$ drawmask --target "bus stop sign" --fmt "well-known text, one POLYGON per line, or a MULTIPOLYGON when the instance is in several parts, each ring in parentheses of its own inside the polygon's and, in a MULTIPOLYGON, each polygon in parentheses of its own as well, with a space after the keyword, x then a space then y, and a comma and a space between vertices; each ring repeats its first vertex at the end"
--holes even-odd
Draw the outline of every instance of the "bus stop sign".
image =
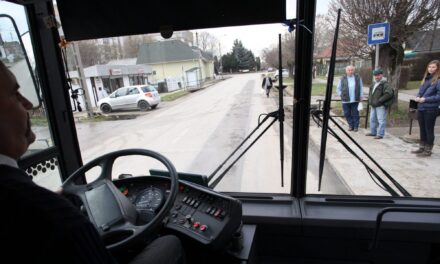
POLYGON ((388 43, 389 41, 389 32, 390 28, 389 23, 380 23, 376 24, 372 24, 368 25, 368 45, 383 44, 388 43))

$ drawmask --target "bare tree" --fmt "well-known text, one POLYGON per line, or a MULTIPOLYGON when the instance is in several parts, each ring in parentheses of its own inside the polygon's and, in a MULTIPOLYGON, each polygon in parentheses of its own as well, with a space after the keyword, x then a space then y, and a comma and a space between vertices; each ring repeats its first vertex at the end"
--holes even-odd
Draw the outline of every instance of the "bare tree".
POLYGON ((140 46, 145 43, 151 43, 153 42, 153 38, 151 36, 147 35, 137 35, 135 36, 131 36, 125 37, 124 42, 124 58, 132 58, 137 57, 139 49, 140 46))
POLYGON ((262 57, 266 65, 270 67, 278 67, 278 51, 276 46, 274 46, 267 48, 263 49, 262 53, 262 57))
POLYGON ((216 37, 207 32, 204 31, 199 34, 199 48, 203 51, 207 52, 214 53, 214 51, 218 49, 218 45, 219 41, 216 37))
POLYGON ((351 40, 352 46, 348 47, 352 53, 361 56, 370 56, 374 64, 374 50, 367 46, 367 28, 369 24, 384 22, 386 21, 390 23, 390 43, 380 45, 380 54, 379 65, 387 71, 389 80, 393 88, 398 90, 400 85, 400 78, 401 66, 404 56, 404 49, 403 45, 408 38, 415 32, 424 29, 435 20, 435 12, 440 4, 440 0, 367 0, 362 1, 340 0, 334 0, 331 2, 330 15, 331 19, 335 21, 338 7, 342 9, 340 38, 346 41, 351 40))
POLYGON ((322 51, 331 46, 332 40, 332 32, 328 17, 325 15, 317 15, 315 19, 314 41, 314 55, 316 56, 322 52, 322 51))
POLYGON ((287 66, 289 72, 289 76, 293 77, 293 73, 295 61, 295 35, 292 33, 285 33, 282 39, 282 51, 283 67, 287 66))
MULTIPOLYGON (((285 33, 282 37, 282 68, 287 67, 289 70, 289 75, 292 76, 294 67, 295 49, 295 37, 293 33, 285 33)), ((279 68, 279 54, 278 45, 272 45, 271 47, 263 49, 262 53, 262 57, 265 65, 272 67, 279 68)))
POLYGON ((82 61, 84 67, 88 67, 100 63, 98 53, 99 49, 94 40, 84 40, 86 41, 82 41, 78 42, 78 46, 80 53, 82 61))

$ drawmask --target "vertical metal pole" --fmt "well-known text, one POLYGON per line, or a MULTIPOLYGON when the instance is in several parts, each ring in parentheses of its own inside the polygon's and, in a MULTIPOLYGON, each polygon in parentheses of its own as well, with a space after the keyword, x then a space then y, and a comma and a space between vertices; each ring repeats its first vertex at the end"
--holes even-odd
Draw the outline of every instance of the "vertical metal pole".
MULTIPOLYGON (((375 52, 376 50, 375 57, 375 69, 378 69, 379 67, 379 44, 376 44, 375 52)), ((374 77, 373 78, 374 80, 374 77)))
POLYGON ((81 86, 83 88, 84 94, 84 98, 85 108, 87 112, 89 118, 93 116, 93 112, 91 108, 91 102, 89 96, 87 84, 85 77, 81 56, 79 50, 78 45, 75 41, 73 44, 77 66, 78 73, 80 78, 81 86))
POLYGON ((295 46, 295 72, 293 108, 293 120, 294 124, 293 128, 292 153, 291 192, 293 196, 300 198, 305 195, 306 185, 308 150, 309 135, 310 113, 311 92, 312 80, 311 72, 313 61, 313 40, 314 24, 316 4, 316 0, 297 0, 297 16, 295 46), (308 31, 304 28, 311 30, 312 34, 308 31))

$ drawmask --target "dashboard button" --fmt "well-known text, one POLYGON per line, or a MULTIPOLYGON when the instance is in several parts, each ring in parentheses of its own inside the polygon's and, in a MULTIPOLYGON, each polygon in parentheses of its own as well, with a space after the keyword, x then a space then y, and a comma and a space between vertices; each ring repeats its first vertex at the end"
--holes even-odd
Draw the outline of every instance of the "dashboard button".
POLYGON ((219 219, 224 219, 226 215, 226 211, 222 211, 219 217, 221 218, 219 219))
POLYGON ((217 209, 214 214, 215 217, 218 217, 222 211, 221 209, 217 209))
POLYGON ((201 229, 199 230, 203 232, 206 231, 208 228, 208 226, 204 225, 201 225, 199 229, 201 229))

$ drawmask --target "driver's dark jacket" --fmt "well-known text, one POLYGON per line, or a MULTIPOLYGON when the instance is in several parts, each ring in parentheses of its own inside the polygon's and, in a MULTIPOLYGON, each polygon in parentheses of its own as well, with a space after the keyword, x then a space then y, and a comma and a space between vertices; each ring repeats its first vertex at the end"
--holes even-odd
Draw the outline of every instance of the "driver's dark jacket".
POLYGON ((0 164, 0 203, 2 211, 0 219, 0 236, 3 242, 0 248, 2 263, 116 263, 105 247, 98 233, 90 221, 66 199, 60 195, 36 185, 22 170, 0 164))

